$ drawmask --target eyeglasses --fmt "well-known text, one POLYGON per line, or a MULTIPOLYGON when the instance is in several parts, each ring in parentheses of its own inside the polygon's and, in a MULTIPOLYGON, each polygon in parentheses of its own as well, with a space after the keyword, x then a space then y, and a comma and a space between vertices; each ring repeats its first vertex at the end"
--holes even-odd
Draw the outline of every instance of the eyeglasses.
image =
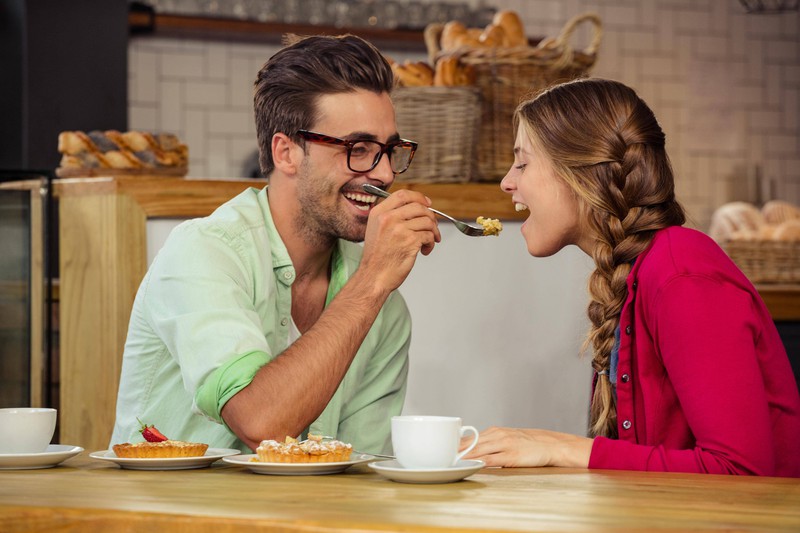
POLYGON ((357 173, 364 173, 369 172, 377 166, 384 153, 387 153, 393 174, 400 174, 406 171, 410 165, 418 145, 412 141, 401 139, 384 144, 380 142, 371 140, 346 140, 306 130, 300 130, 296 133, 304 139, 311 142, 340 146, 344 146, 347 151, 347 165, 350 170, 357 173))

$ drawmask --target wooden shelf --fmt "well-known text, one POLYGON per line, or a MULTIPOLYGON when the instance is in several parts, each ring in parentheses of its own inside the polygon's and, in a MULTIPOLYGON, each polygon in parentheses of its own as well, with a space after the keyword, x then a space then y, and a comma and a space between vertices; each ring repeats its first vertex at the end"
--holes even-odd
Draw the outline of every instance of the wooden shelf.
POLYGON ((774 321, 800 321, 800 284, 757 284, 756 287, 770 312, 774 321))
POLYGON ((131 12, 128 19, 131 36, 143 36, 176 37, 215 40, 280 44, 283 35, 289 33, 301 35, 337 35, 347 33, 352 33, 372 42, 375 46, 384 49, 422 52, 426 51, 422 30, 387 29, 363 27, 340 27, 305 24, 295 24, 264 22, 243 19, 165 14, 154 14, 142 12, 131 12))
MULTIPOLYGON (((201 179, 152 176, 109 176, 103 177, 59 179, 55 181, 55 193, 58 197, 71 196, 120 194, 132 197, 148 217, 175 218, 186 218, 206 216, 223 203, 248 187, 263 187, 267 182, 262 179, 201 179)), ((528 215, 515 211, 509 195, 502 192, 498 183, 447 183, 437 184, 396 182, 392 190, 407 188, 421 192, 433 200, 433 206, 457 218, 473 222, 478 215, 503 220, 522 220, 528 215)))

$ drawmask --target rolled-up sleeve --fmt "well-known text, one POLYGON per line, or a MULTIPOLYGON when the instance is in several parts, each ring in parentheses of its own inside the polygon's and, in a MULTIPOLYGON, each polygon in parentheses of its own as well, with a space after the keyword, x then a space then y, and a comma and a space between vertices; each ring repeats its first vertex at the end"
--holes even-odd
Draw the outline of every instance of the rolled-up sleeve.
POLYGON ((236 238, 225 234, 222 229, 212 226, 200 226, 190 222, 177 226, 170 237, 170 245, 163 248, 154 261, 145 298, 151 327, 157 333, 179 365, 184 387, 195 399, 195 408, 208 417, 221 423, 220 410, 226 401, 250 382, 258 369, 273 358, 260 317, 254 306, 254 285, 242 255, 238 253, 236 238))

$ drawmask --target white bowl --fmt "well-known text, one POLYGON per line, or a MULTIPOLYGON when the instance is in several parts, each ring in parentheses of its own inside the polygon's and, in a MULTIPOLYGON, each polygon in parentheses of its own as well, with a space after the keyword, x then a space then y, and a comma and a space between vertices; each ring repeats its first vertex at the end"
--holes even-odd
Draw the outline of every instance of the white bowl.
POLYGON ((57 413, 56 409, 48 408, 24 408, 0 408, 0 426, 3 435, 0 439, 0 454, 23 454, 42 453, 46 451, 52 439, 55 429, 57 413))

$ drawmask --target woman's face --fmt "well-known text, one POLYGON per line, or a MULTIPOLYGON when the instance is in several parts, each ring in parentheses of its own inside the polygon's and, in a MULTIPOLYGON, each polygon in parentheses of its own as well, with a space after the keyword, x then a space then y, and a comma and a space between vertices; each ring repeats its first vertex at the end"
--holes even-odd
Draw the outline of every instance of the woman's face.
POLYGON ((566 246, 572 244, 578 245, 585 253, 590 254, 589 241, 582 234, 578 200, 565 181, 557 176, 551 161, 544 152, 535 147, 520 124, 516 137, 514 149, 515 157, 514 164, 501 182, 501 187, 506 193, 511 194, 517 211, 528 210, 529 215, 522 225, 521 232, 526 242, 529 253, 536 257, 547 257, 556 253, 566 246))

